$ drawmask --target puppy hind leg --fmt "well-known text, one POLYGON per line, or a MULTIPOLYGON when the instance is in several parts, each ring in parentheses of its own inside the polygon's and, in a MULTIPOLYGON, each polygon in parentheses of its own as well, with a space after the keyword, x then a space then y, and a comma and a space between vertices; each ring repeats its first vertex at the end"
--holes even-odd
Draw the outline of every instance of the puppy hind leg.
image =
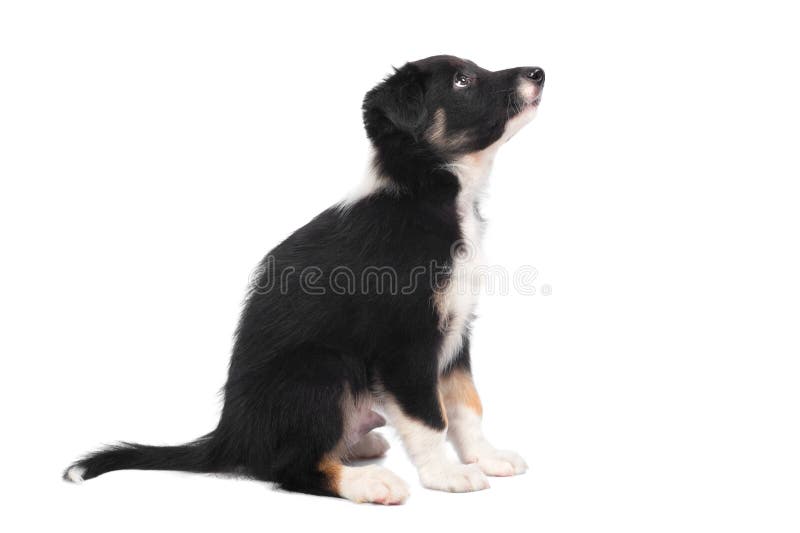
POLYGON ((358 503, 371 503, 392 505, 404 503, 410 493, 405 482, 389 470, 378 465, 358 466, 349 466, 343 463, 344 459, 362 459, 373 458, 383 455, 388 448, 388 443, 382 437, 371 429, 385 424, 385 420, 371 409, 372 403, 368 395, 354 397, 347 389, 342 398, 342 412, 345 434, 332 453, 327 454, 319 464, 317 470, 325 476, 327 488, 337 495, 358 503))
MULTIPOLYGON (((400 504, 409 496, 407 486, 401 479, 387 469, 374 465, 359 467, 346 466, 343 461, 347 454, 349 435, 360 427, 361 420, 357 415, 366 409, 363 392, 351 392, 355 381, 334 355, 314 358, 313 365, 299 362, 282 368, 280 386, 271 389, 273 408, 269 426, 265 428, 265 445, 271 449, 273 458, 264 477, 276 482, 285 490, 314 494, 342 497, 353 501, 386 504, 400 504)), ((366 422, 375 423, 378 419, 370 418, 366 422)))
POLYGON ((357 503, 372 503, 388 505, 403 504, 409 496, 408 486, 402 479, 386 468, 376 465, 372 465, 356 467, 344 465, 338 458, 326 458, 320 462, 318 469, 325 477, 329 490, 341 497, 357 503))
POLYGON ((372 409, 372 397, 366 396, 354 402, 354 407, 347 418, 346 425, 346 455, 348 460, 355 460, 372 459, 384 456, 390 447, 388 441, 379 433, 373 430, 386 424, 386 420, 372 409))

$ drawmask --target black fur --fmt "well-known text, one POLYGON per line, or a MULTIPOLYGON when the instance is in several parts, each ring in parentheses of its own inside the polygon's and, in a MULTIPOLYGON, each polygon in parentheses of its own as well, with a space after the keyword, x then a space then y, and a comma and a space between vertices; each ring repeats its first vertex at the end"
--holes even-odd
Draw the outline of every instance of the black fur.
MULTIPOLYGON (((375 166, 391 185, 344 208, 336 206, 326 210, 271 251, 262 264, 262 273, 248 295, 237 331, 224 396, 224 405, 217 429, 188 445, 164 447, 124 444, 93 453, 72 465, 85 468, 85 480, 118 469, 184 470, 194 472, 240 472, 260 480, 275 481, 286 489, 318 494, 332 494, 332 488, 317 464, 342 439, 343 403, 379 389, 392 393, 407 414, 439 430, 446 426, 437 395, 438 351, 443 338, 438 313, 431 303, 434 289, 446 280, 453 246, 462 236, 455 201, 460 189, 459 179, 444 165, 458 154, 483 149, 501 137, 506 121, 521 109, 513 87, 529 69, 488 72, 469 62, 447 56, 439 56, 407 64, 366 94, 363 107, 365 129, 376 150, 375 166), (309 278, 326 279, 339 267, 358 274, 375 267, 390 266, 396 274, 395 286, 383 291, 377 283, 361 284, 356 291, 309 291, 309 278), (462 140, 443 149, 428 142, 424 136, 439 108, 447 113, 447 135, 462 140), (477 81, 466 90, 455 87, 452 80, 462 73, 477 81), (426 276, 419 276, 419 267, 427 267, 426 276)), ((469 369, 468 341, 451 365, 469 369)))

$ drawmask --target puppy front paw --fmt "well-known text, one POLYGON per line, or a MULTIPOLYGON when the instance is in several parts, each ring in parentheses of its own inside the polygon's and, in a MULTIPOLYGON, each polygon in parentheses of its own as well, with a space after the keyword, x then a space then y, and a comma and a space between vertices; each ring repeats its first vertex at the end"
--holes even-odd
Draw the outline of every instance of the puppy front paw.
POLYGON ((420 480, 423 486, 430 489, 452 492, 469 492, 483 490, 489 488, 489 483, 487 479, 478 467, 474 465, 466 465, 451 463, 420 467, 419 472, 420 480))
POLYGON ((519 455, 514 452, 505 450, 499 450, 491 448, 477 453, 466 461, 475 464, 485 474, 491 476, 505 477, 524 473, 528 468, 526 463, 519 455))

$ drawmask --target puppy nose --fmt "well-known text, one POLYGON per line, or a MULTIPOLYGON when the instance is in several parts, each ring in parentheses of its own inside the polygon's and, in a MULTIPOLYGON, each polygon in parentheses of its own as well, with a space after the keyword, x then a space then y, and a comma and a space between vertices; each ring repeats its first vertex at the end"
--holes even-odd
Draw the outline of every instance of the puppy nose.
POLYGON ((538 67, 531 67, 524 70, 525 77, 533 81, 538 84, 543 85, 545 78, 545 74, 544 70, 538 67))

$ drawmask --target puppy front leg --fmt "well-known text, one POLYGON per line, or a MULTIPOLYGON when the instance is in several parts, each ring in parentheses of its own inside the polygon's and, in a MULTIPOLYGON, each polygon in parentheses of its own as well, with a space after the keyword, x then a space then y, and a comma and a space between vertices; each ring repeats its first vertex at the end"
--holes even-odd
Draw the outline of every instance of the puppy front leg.
POLYGON ((523 473, 527 468, 525 461, 515 452, 495 449, 484 436, 481 425, 482 415, 482 405, 468 368, 458 366, 453 368, 440 378, 439 386, 449 423, 448 436, 462 461, 469 464, 477 464, 485 474, 493 476, 509 476, 523 473))
POLYGON ((485 489, 489 487, 488 481, 477 466, 459 464, 449 459, 446 454, 446 420, 434 375, 427 385, 421 385, 418 381, 412 386, 397 387, 394 391, 389 387, 383 401, 383 407, 389 423, 395 428, 410 458, 417 468, 421 484, 430 489, 454 492, 467 492, 485 489))

